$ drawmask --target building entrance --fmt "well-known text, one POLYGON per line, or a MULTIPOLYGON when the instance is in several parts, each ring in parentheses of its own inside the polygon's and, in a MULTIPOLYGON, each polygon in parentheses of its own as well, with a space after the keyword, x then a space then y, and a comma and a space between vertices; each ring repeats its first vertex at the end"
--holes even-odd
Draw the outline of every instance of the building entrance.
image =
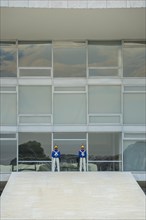
POLYGON ((86 134, 87 133, 55 133, 53 136, 53 144, 58 146, 61 153, 60 164, 60 171, 78 171, 79 169, 79 163, 78 152, 82 143, 87 149, 86 134))

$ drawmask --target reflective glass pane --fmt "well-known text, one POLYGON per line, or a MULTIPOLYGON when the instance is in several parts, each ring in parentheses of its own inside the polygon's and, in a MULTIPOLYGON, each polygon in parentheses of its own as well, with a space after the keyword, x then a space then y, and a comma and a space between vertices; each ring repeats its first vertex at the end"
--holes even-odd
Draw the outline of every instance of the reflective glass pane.
POLYGON ((0 89, 0 91, 9 91, 16 92, 16 87, 5 86, 1 86, 0 89))
POLYGON ((19 86, 19 113, 24 114, 51 114, 52 110, 52 95, 51 86, 19 86))
POLYGON ((88 152, 89 156, 89 160, 93 161, 102 160, 120 160, 121 158, 121 151, 120 138, 120 134, 118 133, 89 133, 89 138, 88 136, 89 143, 89 147, 88 152))
POLYGON ((88 171, 122 171, 122 163, 116 162, 97 162, 91 163, 92 162, 88 163, 88 171))
POLYGON ((132 41, 124 41, 124 45, 125 47, 127 46, 131 46, 134 47, 132 46, 140 47, 146 45, 146 41, 141 41, 143 40, 139 41, 134 40, 132 41))
POLYGON ((5 93, 1 93, 3 94, 0 94, 0 106, 1 110, 0 115, 0 124, 3 125, 16 125, 17 121, 17 99, 16 94, 5 93))
POLYGON ((16 138, 16 134, 14 133, 15 134, 11 133, 0 133, 0 138, 8 138, 8 139, 12 138, 16 138))
POLYGON ((129 48, 127 47, 123 49, 123 73, 124 77, 146 77, 146 48, 144 47, 131 47, 129 48))
POLYGON ((49 133, 19 133, 19 161, 50 161, 51 159, 51 134, 49 133))
POLYGON ((107 123, 108 125, 108 123, 113 124, 119 124, 120 122, 120 116, 89 116, 89 123, 97 124, 100 123, 98 124, 102 123, 106 123, 105 124, 107 123))
POLYGON ((123 166, 125 171, 145 171, 146 169, 146 141, 124 141, 123 148, 123 166))
POLYGON ((83 144, 86 148, 86 140, 80 140, 84 137, 85 139, 85 133, 82 134, 82 133, 62 133, 64 140, 60 140, 61 136, 59 133, 54 134, 55 137, 58 137, 58 141, 56 138, 54 141, 54 145, 58 145, 61 154, 60 165, 60 170, 63 171, 78 171, 79 169, 79 164, 78 151, 80 150, 80 146, 83 144), (77 138, 79 139, 74 139, 77 138))
POLYGON ((89 42, 88 47, 88 59, 89 67, 115 67, 119 65, 119 50, 121 46, 120 47, 120 42, 89 42))
POLYGON ((127 138, 146 138, 146 133, 124 133, 124 137, 127 138))
POLYGON ((49 116, 20 116, 19 119, 19 123, 22 124, 50 124, 51 122, 51 117, 49 116))
POLYGON ((80 133, 73 132, 75 133, 66 132, 68 133, 64 132, 63 133, 61 132, 57 133, 54 133, 53 135, 55 140, 56 139, 86 139, 86 133, 82 133, 84 132, 80 133))
POLYGON ((46 163, 48 162, 19 162, 18 167, 18 171, 28 171, 26 172, 30 171, 28 172, 33 171, 43 171, 41 172, 47 171, 51 171, 51 162, 46 163))
POLYGON ((17 144, 16 140, 0 140, 0 156, 1 154, 0 159, 0 172, 5 173, 11 173, 9 172, 13 171, 13 166, 16 166, 17 162, 17 144))
POLYGON ((86 47, 85 43, 81 42, 57 42, 54 44, 53 55, 54 77, 86 77, 86 47))
POLYGON ((62 86, 64 87, 54 87, 54 90, 57 91, 77 91, 75 92, 80 91, 85 91, 86 89, 86 87, 66 87, 62 86))
POLYGON ((124 86, 124 91, 139 91, 137 92, 144 91, 142 92, 146 91, 146 86, 124 86))
POLYGON ((24 44, 20 42, 19 47, 18 56, 19 54, 19 61, 18 63, 19 67, 51 67, 52 65, 52 45, 49 43, 44 44, 40 43, 35 43, 31 42, 25 43, 24 44))
POLYGON ((1 46, 0 49, 0 77, 16 77, 17 75, 17 54, 16 47, 8 46, 1 46))
POLYGON ((54 94, 54 123, 57 124, 85 124, 86 122, 86 98, 85 94, 54 94))
POLYGON ((124 115, 123 113, 124 123, 127 124, 145 124, 146 122, 146 97, 145 93, 141 94, 132 93, 130 94, 124 94, 124 115))
POLYGON ((36 76, 43 77, 51 77, 51 69, 19 69, 19 76, 22 77, 38 77, 36 76))
POLYGON ((102 113, 100 114, 109 113, 120 113, 121 111, 121 87, 119 86, 89 86, 88 89, 88 97, 89 109, 89 113, 102 113))
POLYGON ((119 76, 119 70, 117 69, 89 69, 89 77, 95 77, 99 76, 103 77, 101 76, 105 77, 108 76, 106 77, 111 76, 119 76))

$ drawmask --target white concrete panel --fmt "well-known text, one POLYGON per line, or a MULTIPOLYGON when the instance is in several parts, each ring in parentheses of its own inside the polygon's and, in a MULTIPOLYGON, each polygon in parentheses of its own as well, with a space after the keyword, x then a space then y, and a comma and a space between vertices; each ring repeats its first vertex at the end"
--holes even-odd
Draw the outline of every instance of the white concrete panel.
POLYGON ((146 7, 146 1, 144 0, 127 0, 127 8, 136 8, 134 7, 141 8, 139 7, 143 8, 141 7, 146 7))
POLYGON ((127 125, 123 126, 123 132, 134 132, 145 133, 146 131, 146 127, 144 126, 136 126, 132 125, 126 126, 127 125))
POLYGON ((117 79, 113 78, 107 79, 108 78, 104 79, 98 78, 94 79, 93 77, 93 79, 89 79, 88 81, 88 85, 122 85, 122 79, 117 79))
POLYGON ((17 131, 17 126, 0 126, 0 130, 4 133, 5 132, 11 132, 16 133, 17 131))
POLYGON ((49 1, 49 7, 52 8, 67 8, 68 6, 68 1, 66 1, 62 0, 64 1, 59 0, 61 1, 56 0, 54 1, 49 1))
POLYGON ((127 1, 124 1, 122 0, 123 1, 113 0, 114 1, 110 0, 112 1, 108 0, 107 3, 107 8, 126 8, 127 6, 127 1))
POLYGON ((20 1, 16 0, 11 1, 9 0, 9 7, 28 7, 29 6, 28 1, 29 0, 25 1, 27 0, 22 1, 24 0, 18 0, 20 1))
POLYGON ((9 173, 10 174, 5 173, 7 174, 2 174, 1 172, 0 176, 0 180, 1 182, 4 181, 8 181, 9 177, 10 179, 11 174, 9 173))
POLYGON ((145 197, 144 193, 134 179, 131 174, 127 172, 123 173, 119 172, 62 172, 57 173, 45 172, 24 172, 22 173, 12 173, 12 174, 1 196, 1 220, 9 219, 42 220, 42 219, 53 220, 59 219, 68 220, 74 219, 75 220, 95 220, 136 220, 145 220, 145 216, 146 212, 145 207, 145 197))
POLYGON ((10 78, 1 78, 0 81, 0 85, 12 85, 10 86, 14 85, 17 85, 17 79, 15 78, 8 77, 10 78))
POLYGON ((139 39, 145 39, 145 9, 139 9, 141 8, 133 9, 108 9, 110 10, 102 9, 66 9, 54 9, 22 8, 1 8, 1 39, 10 40, 8 39, 29 40, 81 40, 79 39, 86 40, 98 40, 139 39))
POLYGON ((132 172, 132 174, 136 180, 137 181, 146 181, 146 172, 132 172))
POLYGON ((1 0, 0 2, 0 6, 3 7, 8 7, 9 5, 9 1, 7 0, 1 0))
POLYGON ((52 85, 52 80, 48 78, 45 78, 45 76, 42 80, 41 76, 39 79, 39 77, 35 78, 27 77, 29 78, 22 78, 24 77, 18 79, 18 85, 52 85))
POLYGON ((85 78, 70 78, 72 79, 68 78, 53 78, 53 85, 56 86, 67 85, 72 86, 70 85, 74 86, 73 85, 77 86, 81 86, 86 85, 86 81, 87 82, 85 78))
POLYGON ((126 85, 138 85, 136 86, 141 85, 146 85, 146 81, 145 78, 140 78, 142 79, 138 78, 123 78, 123 84, 126 85))
POLYGON ((49 6, 49 2, 46 0, 38 1, 32 0, 34 1, 29 1, 29 7, 32 8, 48 8, 49 6))
POLYGON ((79 1, 75 0, 76 1, 72 0, 69 0, 67 4, 68 6, 68 8, 87 8, 88 6, 88 1, 87 1, 81 0, 83 1, 77 0, 79 1))
POLYGON ((39 125, 34 126, 30 125, 19 125, 18 130, 18 132, 53 132, 53 127, 51 126, 46 125, 42 126, 41 125, 37 126, 39 125))
POLYGON ((145 2, 145 0, 84 0, 61 0, 38 0, 1 0, 1 6, 4 7, 20 7, 25 8, 23 7, 35 8, 33 7, 40 8, 124 8, 137 8, 146 7, 145 2))
POLYGON ((92 0, 88 1, 88 8, 106 8, 106 0, 101 0, 103 1, 99 0, 98 1, 96 0, 92 0))

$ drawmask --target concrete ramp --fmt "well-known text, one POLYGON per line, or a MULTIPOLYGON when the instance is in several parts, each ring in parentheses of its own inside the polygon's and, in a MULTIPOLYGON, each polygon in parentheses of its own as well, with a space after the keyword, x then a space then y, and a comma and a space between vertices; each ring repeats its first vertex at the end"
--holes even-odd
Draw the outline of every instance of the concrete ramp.
POLYGON ((88 219, 93 220, 142 220, 146 220, 146 211, 145 207, 146 203, 146 199, 145 195, 133 177, 129 172, 62 172, 58 173, 46 172, 20 172, 18 173, 12 173, 8 182, 1 196, 1 220, 33 220, 84 220, 88 219))

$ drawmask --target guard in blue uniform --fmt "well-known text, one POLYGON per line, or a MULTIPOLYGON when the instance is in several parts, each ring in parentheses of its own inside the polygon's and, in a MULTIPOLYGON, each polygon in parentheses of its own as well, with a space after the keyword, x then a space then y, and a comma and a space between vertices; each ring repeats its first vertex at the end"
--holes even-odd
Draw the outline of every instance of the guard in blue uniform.
POLYGON ((83 171, 86 171, 86 155, 87 157, 86 152, 84 146, 85 145, 82 145, 80 150, 79 151, 80 164, 79 169, 80 173, 81 172, 83 168, 83 171))
POLYGON ((59 149, 58 151, 58 146, 56 145, 55 144, 54 149, 52 152, 52 170, 54 173, 56 166, 57 168, 58 173, 60 171, 60 167, 59 160, 61 155, 59 149))

